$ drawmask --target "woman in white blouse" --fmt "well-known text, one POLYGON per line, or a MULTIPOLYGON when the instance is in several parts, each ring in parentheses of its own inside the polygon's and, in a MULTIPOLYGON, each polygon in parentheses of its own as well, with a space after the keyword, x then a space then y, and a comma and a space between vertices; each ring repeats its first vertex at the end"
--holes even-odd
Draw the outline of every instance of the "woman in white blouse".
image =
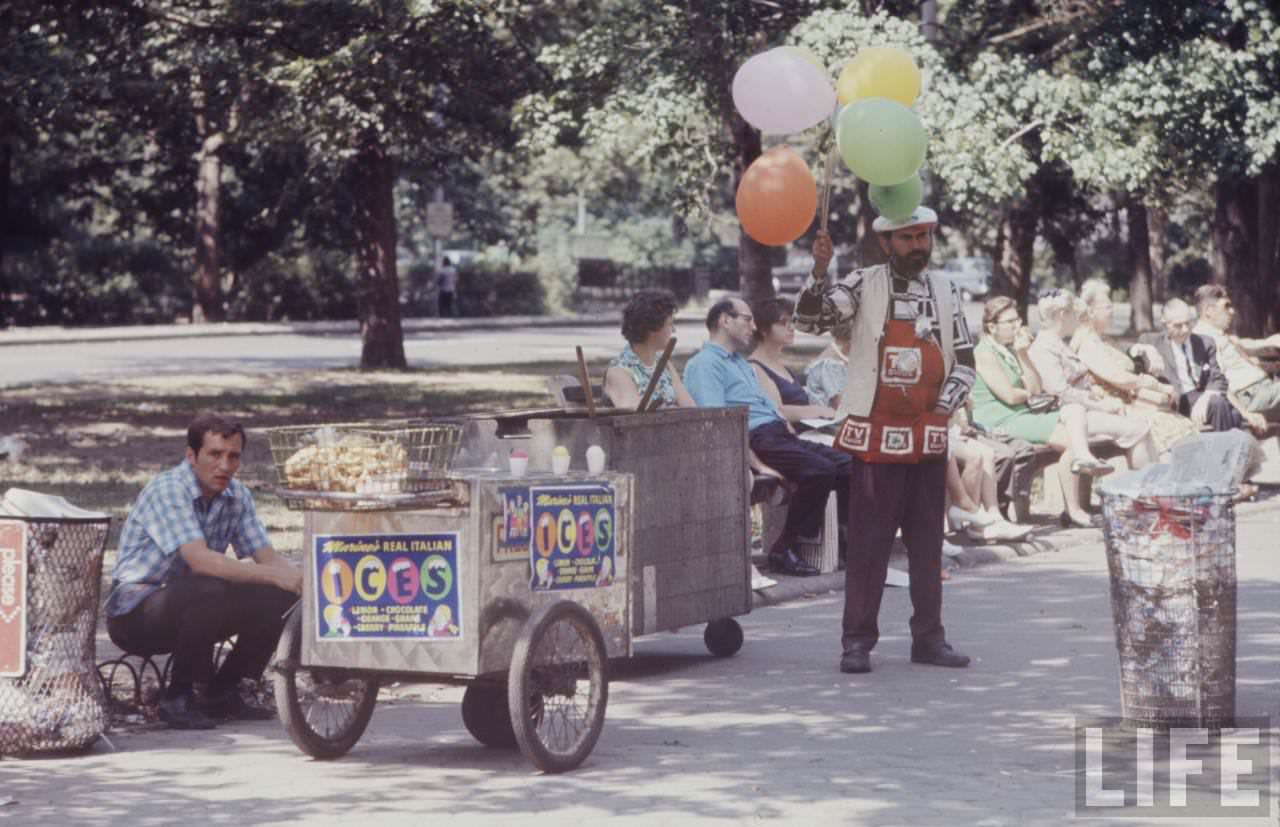
POLYGON ((1141 468, 1157 455, 1150 436, 1150 424, 1143 420, 1124 416, 1124 406, 1117 399, 1109 397, 1095 387, 1089 369, 1068 344, 1076 328, 1083 305, 1069 290, 1054 288, 1040 295, 1038 310, 1041 320, 1041 328, 1028 354, 1041 379, 1044 391, 1057 395, 1063 403, 1077 403, 1086 409, 1087 431, 1090 437, 1104 437, 1113 441, 1124 451, 1130 468, 1141 468))

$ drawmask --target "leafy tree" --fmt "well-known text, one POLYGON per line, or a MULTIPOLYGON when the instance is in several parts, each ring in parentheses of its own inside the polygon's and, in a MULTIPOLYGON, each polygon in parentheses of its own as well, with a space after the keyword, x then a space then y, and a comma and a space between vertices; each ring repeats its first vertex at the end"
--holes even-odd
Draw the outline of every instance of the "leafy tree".
POLYGON ((1046 153, 1069 164, 1077 177, 1098 189, 1118 190, 1129 195, 1131 242, 1140 247, 1151 209, 1167 203, 1180 192, 1207 186, 1214 192, 1214 278, 1234 289, 1241 330, 1252 334, 1277 328, 1280 318, 1280 116, 1280 3, 1249 0, 1227 0, 1210 4, 1135 2, 1114 5, 1098 17, 1081 46, 1070 53, 1070 80, 1079 115, 1045 134, 1046 153))

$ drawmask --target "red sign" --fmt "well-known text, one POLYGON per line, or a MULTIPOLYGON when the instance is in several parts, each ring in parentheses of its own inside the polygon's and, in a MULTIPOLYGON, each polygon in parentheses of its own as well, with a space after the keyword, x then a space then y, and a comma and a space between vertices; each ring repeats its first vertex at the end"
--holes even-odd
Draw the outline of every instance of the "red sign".
POLYGON ((27 585, 26 522, 11 520, 0 520, 0 677, 21 677, 25 672, 27 585))

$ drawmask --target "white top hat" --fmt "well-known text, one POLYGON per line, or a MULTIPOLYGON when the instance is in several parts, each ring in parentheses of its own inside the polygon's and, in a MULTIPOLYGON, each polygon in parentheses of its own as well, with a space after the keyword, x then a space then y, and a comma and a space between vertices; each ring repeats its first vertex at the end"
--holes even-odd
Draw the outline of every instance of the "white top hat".
POLYGON ((937 225, 938 217, 935 211, 925 206, 918 206, 907 218, 894 222, 883 216, 879 216, 873 221, 872 229, 876 232, 887 232, 919 225, 937 225))

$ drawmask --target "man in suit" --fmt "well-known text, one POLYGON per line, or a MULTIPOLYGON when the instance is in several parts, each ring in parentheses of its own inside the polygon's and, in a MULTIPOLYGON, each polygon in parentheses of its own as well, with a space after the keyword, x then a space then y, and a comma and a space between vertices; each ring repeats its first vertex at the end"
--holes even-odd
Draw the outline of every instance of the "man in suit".
POLYGON ((1173 387, 1177 395, 1177 410, 1200 424, 1209 424, 1216 432, 1245 427, 1245 419, 1229 398, 1227 378, 1218 365, 1215 344, 1210 338, 1192 333, 1195 317, 1190 307, 1180 299, 1172 299, 1163 306, 1164 333, 1156 335, 1151 341, 1160 357, 1164 367, 1157 377, 1173 387))

